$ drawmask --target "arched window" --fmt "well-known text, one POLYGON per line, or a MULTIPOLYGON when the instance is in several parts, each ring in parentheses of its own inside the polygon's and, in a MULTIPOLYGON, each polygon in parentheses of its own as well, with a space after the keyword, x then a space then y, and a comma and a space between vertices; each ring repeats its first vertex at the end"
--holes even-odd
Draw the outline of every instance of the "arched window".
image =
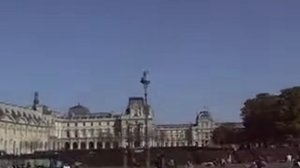
POLYGON ((73 150, 77 150, 78 149, 78 145, 75 141, 73 144, 73 150))
POLYGON ((105 142, 105 148, 108 149, 110 148, 110 142, 105 142))
POLYGON ((113 144, 113 148, 115 149, 119 148, 119 143, 115 141, 113 144))
POLYGON ((70 143, 69 142, 65 142, 65 145, 64 146, 65 150, 69 150, 70 148, 70 143))
POLYGON ((86 143, 85 142, 81 142, 80 148, 84 150, 85 148, 86 150, 86 143))
POLYGON ((89 149, 94 149, 94 142, 89 142, 89 149))
POLYGON ((102 149, 103 147, 102 142, 97 142, 97 149, 102 149))
POLYGON ((134 147, 140 147, 140 141, 134 141, 134 147))

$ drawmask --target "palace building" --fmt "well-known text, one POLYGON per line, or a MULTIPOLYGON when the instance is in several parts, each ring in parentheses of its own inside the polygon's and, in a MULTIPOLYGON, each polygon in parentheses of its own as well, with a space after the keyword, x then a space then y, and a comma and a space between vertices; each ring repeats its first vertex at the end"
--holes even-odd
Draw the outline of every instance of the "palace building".
POLYGON ((156 124, 153 119, 154 116, 151 107, 145 105, 145 100, 141 97, 130 97, 128 103, 127 107, 124 111, 119 113, 111 112, 90 112, 88 108, 80 104, 71 107, 67 113, 63 113, 57 112, 46 106, 39 103, 38 95, 36 92, 32 106, 21 106, 4 103, 0 103, 0 151, 10 154, 25 154, 32 153, 36 151, 78 150, 93 149, 108 149, 124 147, 128 146, 132 148, 141 148, 145 146, 145 119, 148 119, 148 130, 149 147, 156 147, 194 146, 207 146, 211 140, 212 132, 216 126, 215 122, 207 110, 202 111, 198 113, 193 123, 183 124, 156 124), (145 107, 150 107, 147 109, 150 113, 145 113, 145 107))

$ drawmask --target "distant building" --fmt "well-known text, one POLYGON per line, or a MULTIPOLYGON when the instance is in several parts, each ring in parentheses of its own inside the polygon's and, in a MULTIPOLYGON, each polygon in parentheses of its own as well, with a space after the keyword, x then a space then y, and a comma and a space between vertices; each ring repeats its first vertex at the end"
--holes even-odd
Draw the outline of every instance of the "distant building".
MULTIPOLYGON (((103 112, 91 113, 88 108, 79 104, 70 108, 66 115, 56 112, 45 106, 39 104, 38 95, 36 92, 33 106, 25 107, 4 103, 0 103, 0 151, 4 151, 10 154, 14 154, 33 153, 34 151, 65 150, 99 149, 110 148, 118 148, 128 146, 138 148, 145 146, 145 118, 144 99, 140 97, 131 97, 124 112, 118 114, 113 112, 103 112)), ((194 123, 186 124, 169 124, 159 125, 154 123, 152 110, 151 107, 148 119, 149 129, 149 142, 150 146, 155 147, 195 146, 206 146, 210 143, 213 130, 216 126, 210 114, 207 110, 199 112, 194 123)))

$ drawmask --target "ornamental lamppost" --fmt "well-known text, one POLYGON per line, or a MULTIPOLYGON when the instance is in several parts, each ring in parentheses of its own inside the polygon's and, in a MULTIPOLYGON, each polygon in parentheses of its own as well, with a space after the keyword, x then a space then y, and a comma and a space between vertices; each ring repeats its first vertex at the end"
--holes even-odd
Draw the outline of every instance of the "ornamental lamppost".
POLYGON ((143 74, 143 75, 140 81, 143 86, 144 90, 144 105, 145 121, 145 144, 146 160, 146 167, 149 168, 150 168, 150 157, 149 140, 148 127, 149 111, 150 110, 149 107, 147 100, 148 93, 147 92, 148 87, 150 83, 150 80, 147 79, 147 75, 150 73, 148 71, 144 71, 143 74))

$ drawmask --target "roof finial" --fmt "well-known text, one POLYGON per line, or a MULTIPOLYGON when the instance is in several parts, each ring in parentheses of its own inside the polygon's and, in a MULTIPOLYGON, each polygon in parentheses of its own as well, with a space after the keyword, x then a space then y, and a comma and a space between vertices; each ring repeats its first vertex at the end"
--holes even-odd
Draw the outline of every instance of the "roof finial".
POLYGON ((34 92, 34 96, 33 105, 33 109, 36 110, 37 108, 38 103, 39 105, 39 93, 38 92, 34 92))

